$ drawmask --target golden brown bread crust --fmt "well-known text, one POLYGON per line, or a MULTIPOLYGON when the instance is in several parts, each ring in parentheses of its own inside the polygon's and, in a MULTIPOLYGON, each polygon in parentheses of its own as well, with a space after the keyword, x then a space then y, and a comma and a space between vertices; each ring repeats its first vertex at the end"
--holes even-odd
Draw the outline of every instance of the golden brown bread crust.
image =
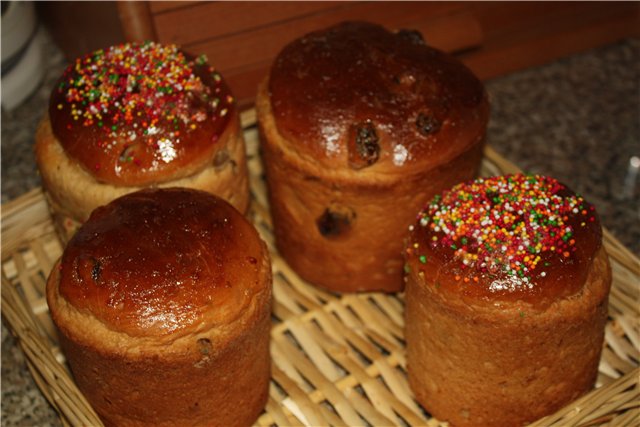
POLYGON ((408 240, 405 254, 407 272, 405 326, 409 382, 419 402, 436 417, 458 426, 507 426, 522 425, 554 412, 590 389, 596 378, 604 334, 611 274, 607 255, 602 245, 600 222, 590 205, 558 182, 544 177, 516 175, 484 179, 458 185, 432 201, 419 215, 408 240), (521 250, 524 240, 532 243, 530 248, 521 250), (514 266, 521 268, 522 274, 513 271, 514 266), (474 242, 479 235, 484 241, 474 242))
POLYGON ((406 323, 405 332, 409 383, 419 402, 435 417, 456 426, 513 426, 522 425, 552 413, 590 390, 595 383, 601 352, 607 315, 607 306, 611 275, 607 255, 602 247, 593 263, 583 289, 576 295, 561 299, 543 310, 538 310, 525 303, 491 307, 483 304, 470 306, 461 299, 446 299, 414 271, 409 274, 406 289, 406 323))
POLYGON ((481 82, 459 61, 433 48, 426 46, 417 32, 400 31, 394 34, 378 25, 362 22, 346 22, 329 28, 308 34, 287 45, 278 55, 270 71, 268 86, 275 123, 289 150, 315 164, 335 169, 356 169, 350 175, 368 178, 377 174, 421 171, 449 161, 469 149, 485 131, 489 110, 487 95, 481 82))
POLYGON ((402 289, 402 244, 407 228, 422 205, 437 192, 460 181, 470 179, 476 174, 481 161, 484 133, 479 133, 464 152, 458 154, 456 158, 413 173, 377 173, 364 176, 355 175, 346 167, 328 167, 310 161, 291 149, 295 142, 284 139, 275 123, 265 82, 260 87, 256 102, 260 128, 262 152, 268 184, 270 205, 278 250, 297 273, 312 283, 337 292, 370 291, 375 290, 393 292, 402 289))
POLYGON ((602 244, 601 226, 594 207, 557 180, 546 176, 516 174, 485 178, 479 178, 471 182, 460 183, 438 195, 419 213, 417 223, 412 228, 409 238, 408 257, 422 259, 418 267, 426 277, 439 282, 439 292, 457 298, 469 299, 470 303, 494 305, 499 302, 524 301, 542 307, 547 306, 559 298, 573 295, 582 288, 597 251, 602 244))
POLYGON ((146 42, 121 44, 98 50, 75 60, 64 72, 52 92, 48 111, 53 132, 67 154, 100 182, 123 186, 144 186, 187 177, 202 169, 211 162, 220 146, 217 142, 236 110, 229 88, 218 72, 201 56, 196 59, 180 50, 174 45, 146 42))
POLYGON ((267 78, 259 88, 256 105, 277 247, 294 270, 308 281, 334 291, 397 291, 402 289, 402 241, 415 212, 438 191, 460 181, 474 178, 480 164, 489 109, 487 96, 481 83, 466 67, 441 52, 426 46, 414 32, 393 34, 375 24, 348 22, 304 36, 292 42, 278 55, 267 78))
MULTIPOLYGON (((94 209, 105 204, 118 197, 144 188, 136 185, 126 186, 114 185, 99 181, 77 162, 68 156, 58 139, 53 134, 48 116, 44 117, 38 128, 36 135, 36 159, 45 191, 57 230, 63 241, 68 240, 94 209)), ((206 191, 224 198, 241 212, 245 212, 249 203, 248 181, 244 141, 241 131, 237 114, 233 112, 227 126, 217 142, 217 154, 203 168, 186 177, 154 184, 151 186, 166 187, 187 187, 206 191)))
POLYGON ((146 190, 125 196, 98 210, 73 238, 49 277, 47 285, 47 299, 52 317, 60 333, 61 343, 78 386, 108 425, 205 425, 228 426, 250 425, 258 416, 266 403, 270 373, 269 342, 271 295, 271 270, 267 249, 250 223, 228 204, 206 193, 183 189, 146 190))

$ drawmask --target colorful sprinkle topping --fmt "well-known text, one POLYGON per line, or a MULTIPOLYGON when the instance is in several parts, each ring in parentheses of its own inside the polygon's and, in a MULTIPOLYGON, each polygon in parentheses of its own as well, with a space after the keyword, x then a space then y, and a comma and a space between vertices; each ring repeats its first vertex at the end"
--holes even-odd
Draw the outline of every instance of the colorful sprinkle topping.
MULTIPOLYGON (((58 121, 64 121, 64 125, 55 125, 54 129, 59 139, 66 140, 69 132, 90 131, 92 136, 89 140, 86 134, 82 134, 86 145, 91 141, 104 153, 111 152, 117 155, 117 162, 122 165, 126 163, 147 168, 172 162, 179 154, 179 146, 186 143, 188 135, 199 129, 216 127, 213 122, 223 124, 234 100, 229 93, 218 72, 208 64, 206 56, 191 58, 187 56, 174 45, 163 45, 152 42, 123 44, 99 50, 78 59, 66 69, 54 93, 50 110, 58 121), (153 160, 149 160, 149 153, 153 153, 153 160)), ((100 170, 101 165, 97 164, 90 169, 100 170)))
MULTIPOLYGON (((120 121, 130 122, 137 116, 143 115, 149 117, 151 122, 149 127, 161 120, 171 123, 178 121, 196 123, 205 120, 204 112, 190 113, 188 94, 193 93, 204 95, 204 86, 200 78, 193 74, 193 61, 188 61, 175 45, 162 45, 151 42, 140 44, 124 44, 97 51, 78 59, 66 71, 67 80, 61 82, 59 90, 65 92, 66 101, 72 105, 71 115, 85 126, 93 125, 104 126, 103 117, 111 116, 115 124, 120 121)), ((194 60, 199 65, 204 65, 207 61, 203 55, 194 60)), ((212 100, 216 104, 220 102, 212 100)))
MULTIPOLYGON (((546 277, 544 253, 555 253, 562 259, 569 259, 575 250, 574 227, 568 223, 569 217, 584 216, 580 222, 583 227, 588 221, 594 221, 593 208, 585 202, 583 198, 570 192, 555 179, 543 176, 517 174, 478 179, 472 182, 460 184, 436 197, 418 216, 418 226, 428 228, 431 232, 431 244, 449 248, 460 261, 462 269, 473 267, 481 273, 488 273, 501 278, 491 283, 491 291, 512 290, 523 286, 530 289, 533 285, 532 277, 535 270, 539 277, 546 277)), ((477 281, 477 276, 465 277, 466 282, 477 281)), ((424 258, 420 257, 420 262, 427 262, 424 258)))

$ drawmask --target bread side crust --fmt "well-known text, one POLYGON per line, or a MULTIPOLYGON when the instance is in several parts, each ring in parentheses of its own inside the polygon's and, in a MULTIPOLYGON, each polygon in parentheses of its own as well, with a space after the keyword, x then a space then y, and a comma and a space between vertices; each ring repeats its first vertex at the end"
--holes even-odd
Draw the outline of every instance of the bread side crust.
POLYGON ((47 285, 47 299, 52 317, 59 331, 61 345, 70 365, 76 382, 91 404, 108 425, 136 426, 141 425, 216 425, 220 426, 249 425, 258 417, 266 402, 270 377, 269 341, 271 306, 271 269, 267 249, 263 242, 263 255, 254 294, 246 296, 250 301, 246 309, 237 317, 222 319, 214 313, 208 318, 215 318, 217 323, 211 326, 206 315, 203 322, 179 333, 162 336, 134 337, 111 330, 89 313, 79 311, 65 301, 58 292, 59 276, 57 263, 49 278, 47 285))
POLYGON ((611 272, 606 252, 602 247, 595 257, 582 290, 577 294, 557 300, 544 310, 525 302, 495 305, 484 303, 471 305, 468 300, 441 293, 431 283, 434 278, 421 278, 416 267, 408 276, 406 291, 405 329, 409 383, 419 402, 438 419, 449 421, 457 426, 504 426, 521 425, 553 412, 591 389, 596 379, 607 316, 607 305, 611 279, 611 272))
MULTIPOLYGON (((57 230, 65 242, 73 235, 80 224, 87 220, 92 211, 118 197, 145 188, 138 186, 118 186, 97 181, 94 177, 75 161, 67 156, 61 144, 53 134, 49 119, 46 115, 37 129, 35 150, 37 162, 45 192, 57 230)), ((222 166, 216 167, 214 158, 207 161, 205 166, 185 177, 174 179, 170 177, 165 181, 157 183, 156 187, 185 187, 202 190, 218 195, 229 202, 242 213, 246 212, 249 202, 248 176, 246 162, 245 145, 239 121, 236 117, 221 136, 217 143, 219 147, 216 153, 227 150, 229 160, 222 166)))
POLYGON ((261 87, 257 100, 257 110, 261 136, 262 153, 267 177, 270 204, 277 247, 288 263, 305 279, 316 285, 338 292, 375 291, 395 292, 402 289, 402 245, 409 226, 425 203, 438 192, 460 181, 471 179, 476 175, 481 161, 483 141, 478 140, 456 158, 423 170, 415 170, 392 173, 356 173, 344 164, 331 169, 315 164, 291 149, 295 144, 285 140, 278 132, 271 111, 265 82, 261 87), (347 230, 335 236, 326 236, 321 234, 317 223, 327 210, 351 217, 347 230))

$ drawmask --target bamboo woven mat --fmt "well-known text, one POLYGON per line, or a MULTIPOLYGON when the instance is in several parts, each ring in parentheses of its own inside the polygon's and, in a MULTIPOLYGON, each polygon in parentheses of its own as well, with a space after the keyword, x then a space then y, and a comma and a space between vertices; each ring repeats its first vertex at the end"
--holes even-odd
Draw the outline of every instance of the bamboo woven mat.
MULTIPOLYGON (((447 425, 431 417, 414 400, 406 379, 403 331, 403 296, 372 293, 340 296, 309 286, 291 270, 275 250, 258 148, 254 111, 248 111, 241 116, 247 144, 253 199, 251 217, 271 250, 274 276, 274 304, 271 336, 272 376, 269 401, 256 426, 357 426, 442 426, 447 425)), ((101 425, 100 421, 73 382, 59 347, 44 295, 45 283, 50 269, 63 250, 53 228, 42 192, 38 188, 2 207, 2 313, 25 354, 30 371, 43 394, 57 411, 64 425, 101 425)), ((640 261, 605 230, 605 245, 611 257, 614 281, 610 298, 610 311, 596 389, 553 415, 533 423, 538 426, 640 425, 640 261)), ((481 173, 487 175, 516 172, 518 168, 487 147, 481 173)))

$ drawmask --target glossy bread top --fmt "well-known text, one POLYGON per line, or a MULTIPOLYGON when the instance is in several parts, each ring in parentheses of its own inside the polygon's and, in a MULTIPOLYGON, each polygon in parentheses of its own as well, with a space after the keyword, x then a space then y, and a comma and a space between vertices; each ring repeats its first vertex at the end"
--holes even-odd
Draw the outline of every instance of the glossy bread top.
POLYGON ((176 179, 194 171, 212 159, 219 139, 235 110, 234 101, 229 89, 218 72, 208 64, 205 56, 194 58, 184 53, 175 46, 149 42, 142 44, 123 44, 96 51, 78 59, 65 70, 50 98, 49 114, 54 134, 70 157, 76 160, 99 181, 117 185, 137 186, 176 179))
POLYGON ((419 32, 403 30, 393 34, 380 26, 362 22, 346 22, 321 31, 314 32, 294 41, 283 49, 274 62, 269 77, 269 89, 272 110, 278 130, 287 140, 295 142, 295 150, 319 162, 349 166, 355 170, 382 165, 392 169, 418 163, 440 164, 452 158, 480 139, 484 134, 489 112, 488 100, 482 83, 459 61, 425 44, 419 32))
POLYGON ((416 224, 412 227, 406 250, 407 268, 416 270, 427 286, 433 286, 443 293, 454 293, 476 301, 484 301, 491 304, 502 301, 524 301, 540 306, 547 306, 557 299, 575 294, 583 287, 594 258, 602 243, 601 226, 594 207, 553 178, 535 175, 516 174, 489 178, 480 178, 472 182, 459 184, 434 199, 418 216, 416 224))
POLYGON ((174 188, 158 190, 143 190, 122 197, 96 210, 70 241, 61 259, 59 294, 77 310, 89 312, 111 329, 135 336, 153 336, 176 334, 206 325, 226 324, 238 317, 247 306, 263 281, 265 255, 261 240, 252 225, 226 201, 201 191, 174 188))

